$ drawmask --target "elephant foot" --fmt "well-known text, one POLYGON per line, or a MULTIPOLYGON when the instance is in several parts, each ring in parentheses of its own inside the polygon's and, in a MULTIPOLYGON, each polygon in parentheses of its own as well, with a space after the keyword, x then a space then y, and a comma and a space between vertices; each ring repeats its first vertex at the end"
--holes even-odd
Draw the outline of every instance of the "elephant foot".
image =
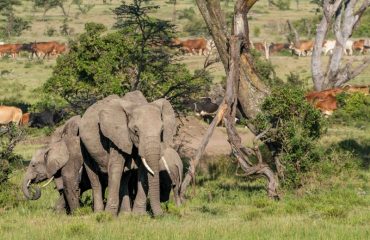
POLYGON ((115 216, 117 216, 118 212, 118 207, 113 206, 109 206, 107 205, 105 209, 106 212, 110 213, 115 216))
POLYGON ((132 211, 133 214, 138 215, 146 215, 147 214, 146 209, 140 208, 134 208, 132 211))

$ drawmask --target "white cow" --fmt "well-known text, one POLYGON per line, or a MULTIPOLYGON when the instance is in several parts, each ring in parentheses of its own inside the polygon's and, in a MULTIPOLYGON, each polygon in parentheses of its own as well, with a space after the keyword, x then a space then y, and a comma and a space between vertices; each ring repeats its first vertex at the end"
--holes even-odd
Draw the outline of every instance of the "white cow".
POLYGON ((214 42, 213 39, 207 39, 206 51, 205 55, 209 54, 213 53, 212 52, 216 47, 214 42))
POLYGON ((1 41, 0 40, 0 45, 4 45, 5 43, 1 41))
POLYGON ((353 41, 351 40, 347 40, 343 50, 345 55, 349 55, 352 56, 353 52, 353 41))
POLYGON ((323 54, 324 52, 325 57, 328 53, 331 54, 333 53, 333 49, 335 48, 336 41, 334 40, 327 40, 324 44, 322 50, 323 54))

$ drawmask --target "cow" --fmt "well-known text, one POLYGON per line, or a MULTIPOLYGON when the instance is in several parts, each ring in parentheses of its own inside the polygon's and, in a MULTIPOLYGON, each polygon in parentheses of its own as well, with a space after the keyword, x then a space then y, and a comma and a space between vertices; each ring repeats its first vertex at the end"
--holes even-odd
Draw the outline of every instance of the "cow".
POLYGON ((315 108, 319 109, 325 116, 329 116, 333 114, 333 113, 337 108, 337 101, 335 96, 331 94, 329 94, 329 95, 322 99, 317 99, 317 100, 313 102, 315 108))
POLYGON ((67 51, 67 47, 65 43, 57 43, 56 45, 53 54, 54 52, 57 56, 62 54, 67 51))
POLYGON ((172 42, 172 46, 175 46, 180 48, 183 52, 193 54, 206 55, 207 51, 207 40, 203 38, 192 39, 182 40, 175 38, 172 42))
POLYGON ((313 48, 314 44, 314 42, 310 40, 305 40, 307 41, 301 41, 295 44, 292 41, 290 44, 289 49, 291 49, 294 54, 298 55, 298 57, 303 56, 310 56, 312 53, 313 48))
POLYGON ((0 40, 0 45, 4 45, 5 43, 1 41, 0 40))
POLYGON ((22 47, 22 44, 3 44, 5 45, 0 45, 0 57, 2 57, 8 54, 11 55, 12 58, 15 59, 17 55, 20 51, 22 47))
POLYGON ((351 56, 353 53, 353 43, 355 43, 351 40, 347 40, 343 49, 344 54, 347 55, 351 56))
POLYGON ((286 49, 289 49, 290 44, 288 43, 271 43, 269 47, 269 50, 271 54, 274 54, 286 49))
POLYGON ((24 125, 28 125, 30 120, 30 113, 24 113, 22 116, 20 123, 20 124, 24 126, 24 125))
POLYGON ((0 125, 3 125, 8 124, 12 122, 16 124, 17 125, 19 125, 20 122, 22 117, 22 110, 16 107, 10 106, 0 106, 0 125))
POLYGON ((43 58, 44 60, 46 56, 47 57, 49 58, 50 56, 51 55, 56 52, 57 47, 58 49, 59 43, 53 41, 51 42, 36 42, 31 44, 31 48, 33 52, 35 52, 37 57, 40 58, 41 54, 44 55, 43 58))
POLYGON ((367 51, 367 49, 370 49, 370 41, 367 42, 363 39, 359 39, 361 40, 357 40, 353 42, 353 46, 352 47, 354 51, 359 51, 361 55, 362 54, 365 54, 367 51))
POLYGON ((358 86, 346 85, 342 88, 345 92, 352 93, 361 93, 365 95, 366 96, 368 96, 370 91, 369 92, 369 88, 370 86, 358 86))
POLYGON ((322 52, 323 52, 325 56, 329 53, 330 54, 332 54, 336 44, 336 41, 334 40, 326 40, 323 45, 322 52))
POLYGON ((42 128, 43 127, 50 126, 54 126, 62 120, 65 115, 66 114, 64 110, 46 110, 41 112, 35 113, 31 113, 29 117, 29 123, 30 127, 42 128))

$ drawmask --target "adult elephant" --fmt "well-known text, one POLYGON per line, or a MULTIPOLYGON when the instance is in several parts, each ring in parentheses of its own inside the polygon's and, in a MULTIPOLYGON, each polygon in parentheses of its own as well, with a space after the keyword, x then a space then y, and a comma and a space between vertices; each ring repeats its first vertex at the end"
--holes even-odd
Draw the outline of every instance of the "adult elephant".
POLYGON ((45 186, 54 179, 56 187, 60 194, 60 197, 56 205, 56 210, 65 210, 69 213, 79 207, 79 198, 81 193, 90 188, 90 184, 87 177, 86 173, 83 169, 83 159, 82 150, 80 144, 80 139, 78 136, 78 127, 80 120, 80 116, 75 116, 70 119, 62 126, 56 129, 52 137, 51 142, 48 146, 38 149, 34 155, 28 167, 23 182, 22 189, 26 198, 32 200, 36 200, 40 198, 41 194, 40 188, 36 187, 33 194, 29 189, 33 189, 32 184, 43 182, 49 179, 48 183, 43 186, 45 186))
MULTIPOLYGON (((121 98, 117 96, 110 96, 96 103, 87 109, 81 120, 80 129, 80 136, 85 146, 93 161, 85 161, 88 175, 93 189, 94 211, 100 211, 104 209, 103 200, 103 194, 99 177, 99 172, 107 173, 109 194, 106 206, 106 210, 111 212, 117 214, 120 204, 119 192, 120 188, 122 174, 124 167, 131 168, 126 163, 127 159, 133 157, 135 150, 139 154, 147 171, 148 185, 148 194, 150 198, 150 203, 154 216, 161 215, 162 211, 160 204, 159 167, 159 163, 161 155, 161 142, 169 146, 173 144, 173 139, 176 129, 175 115, 171 105, 166 99, 159 99, 149 104, 140 91, 134 91, 127 94, 121 98)), ((138 207, 135 200, 133 212, 137 212, 142 211, 142 208, 138 207)), ((143 191, 142 182, 139 183, 138 193, 143 191)), ((125 203, 129 196, 124 196, 122 203, 125 203)))

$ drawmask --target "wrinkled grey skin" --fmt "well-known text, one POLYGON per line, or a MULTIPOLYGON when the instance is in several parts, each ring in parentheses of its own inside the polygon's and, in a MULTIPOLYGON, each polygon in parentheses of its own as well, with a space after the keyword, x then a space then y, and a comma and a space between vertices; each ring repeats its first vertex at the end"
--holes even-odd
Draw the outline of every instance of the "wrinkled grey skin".
POLYGON ((181 201, 179 196, 183 175, 183 164, 181 159, 178 153, 171 147, 167 147, 162 153, 162 158, 160 162, 160 178, 161 198, 161 202, 165 202, 169 200, 170 190, 172 189, 174 197, 175 204, 180 207, 181 201), (166 167, 164 161, 165 161, 167 165, 166 167))
POLYGON ((28 167, 23 181, 22 188, 23 192, 27 199, 34 200, 38 199, 41 195, 40 189, 36 187, 36 193, 32 194, 30 190, 33 184, 42 182, 54 176, 54 180, 57 188, 61 195, 56 205, 56 210, 65 210, 69 213, 79 207, 80 190, 82 192, 90 188, 90 185, 86 175, 82 168, 83 164, 83 158, 80 143, 80 139, 78 136, 78 127, 80 120, 80 116, 75 116, 70 119, 62 126, 57 129, 56 130, 52 137, 51 143, 46 147, 38 149, 34 155, 28 167), (27 186, 28 181, 31 181, 31 185, 27 186))
MULTIPOLYGON (((118 213, 120 199, 119 192, 122 173, 125 165, 129 170, 131 166, 126 164, 127 159, 136 155, 133 150, 137 149, 140 156, 146 159, 149 166, 154 172, 153 176, 143 168, 138 170, 146 174, 148 179, 148 194, 150 198, 150 203, 154 216, 161 215, 162 211, 160 204, 159 166, 162 142, 169 146, 173 144, 173 136, 176 129, 176 125, 174 112, 170 104, 167 100, 163 99, 148 103, 140 91, 127 93, 122 99, 117 96, 110 96, 98 102, 87 109, 81 120, 80 129, 80 134, 82 141, 93 161, 85 161, 88 175, 92 185, 95 211, 100 211, 104 209, 101 185, 98 178, 99 172, 108 173, 108 182, 109 194, 106 206, 106 210, 116 214, 118 213)), ((145 207, 137 203, 136 198, 133 209, 134 212, 145 212, 145 207)), ((142 184, 145 183, 139 179, 139 182, 137 191, 139 196, 144 190, 142 184)), ((139 173, 140 176, 144 175, 139 173)))

